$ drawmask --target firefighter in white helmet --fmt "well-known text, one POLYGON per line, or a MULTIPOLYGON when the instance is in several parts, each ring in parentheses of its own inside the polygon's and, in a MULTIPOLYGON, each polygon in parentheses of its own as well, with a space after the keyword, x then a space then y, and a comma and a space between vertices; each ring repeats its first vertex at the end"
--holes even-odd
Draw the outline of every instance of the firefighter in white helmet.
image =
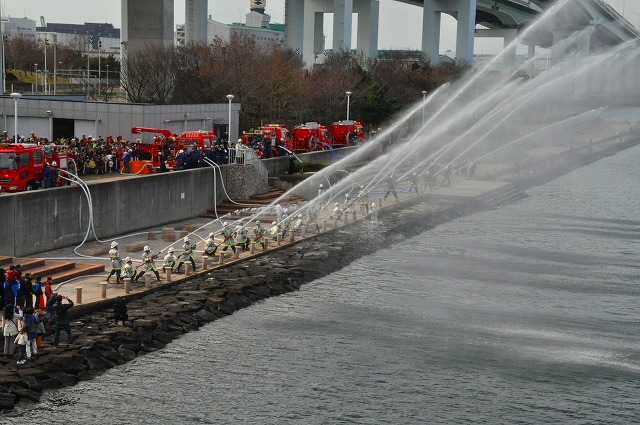
POLYGON ((381 224, 380 223, 378 216, 378 210, 375 203, 371 203, 371 211, 370 215, 371 223, 375 225, 381 224))
POLYGON ((182 254, 180 255, 180 259, 176 271, 180 273, 180 269, 184 262, 188 261, 191 263, 194 273, 196 270, 196 266, 194 257, 193 252, 196 246, 195 244, 191 244, 190 240, 187 235, 183 240, 182 250, 183 250, 182 254))
POLYGON ((210 232, 207 239, 205 239, 204 255, 211 256, 215 254, 216 249, 216 245, 214 236, 215 236, 214 232, 210 232))
POLYGON ((144 251, 142 257, 142 271, 136 275, 135 279, 136 283, 147 271, 152 271, 156 276, 158 285, 160 282, 160 277, 159 272, 156 267, 154 262, 158 255, 159 254, 154 254, 149 246, 145 246, 144 251))
POLYGON ((131 257, 126 257, 124 260, 124 266, 122 270, 123 279, 128 278, 132 280, 135 279, 137 272, 135 268, 133 266, 131 257))
POLYGON ((419 194, 418 189, 418 178, 417 173, 413 172, 409 178, 410 182, 409 189, 409 195, 413 190, 417 194, 419 194))
POLYGON ((304 222, 302 214, 298 214, 296 219, 293 224, 292 229, 292 231, 295 233, 297 231, 301 232, 303 227, 307 226, 306 225, 304 222))
POLYGON ((110 246, 109 257, 112 263, 112 268, 106 280, 107 282, 111 282, 110 281, 111 276, 116 275, 116 283, 121 282, 121 271, 123 262, 121 258, 117 248, 118 244, 116 241, 112 241, 110 246))
POLYGON ((343 214, 343 212, 339 202, 335 202, 332 214, 330 218, 332 219, 339 220, 340 220, 343 214))
POLYGON ((242 139, 238 139, 238 141, 235 146, 236 152, 235 160, 236 164, 244 164, 244 145, 242 141, 242 139))
POLYGON ((168 250, 167 254, 163 259, 163 264, 162 271, 165 272, 167 268, 173 271, 173 267, 174 267, 177 260, 174 247, 169 247, 168 250))
POLYGON ((243 220, 240 220, 238 225, 236 227, 235 233, 236 245, 239 246, 242 251, 246 251, 248 248, 249 239, 248 238, 248 231, 244 225, 243 220))
POLYGON ((262 245, 263 249, 266 249, 266 240, 265 236, 266 230, 261 226, 261 222, 258 220, 256 220, 256 224, 254 228, 253 229, 253 234, 252 243, 258 243, 262 245))
POLYGON ((279 232, 279 229, 277 221, 273 221, 272 223, 272 227, 270 227, 268 232, 270 236, 271 236, 273 240, 276 240, 279 232))
POLYGON ((307 210, 307 226, 311 226, 313 225, 315 226, 318 233, 320 232, 320 227, 319 227, 317 218, 320 211, 320 207, 316 202, 312 202, 308 209, 307 210))
POLYGON ((366 192, 364 187, 362 184, 360 187, 360 191, 358 195, 358 199, 360 200, 360 209, 362 213, 364 213, 368 214, 369 212, 368 192, 366 192))
POLYGON ((218 246, 223 245, 223 251, 225 251, 229 248, 231 248, 235 254, 236 249, 235 246, 235 241, 234 237, 235 235, 234 228, 233 230, 227 221, 223 222, 223 227, 221 231, 221 235, 223 239, 217 246, 216 244, 216 248, 213 253, 214 255, 218 246))

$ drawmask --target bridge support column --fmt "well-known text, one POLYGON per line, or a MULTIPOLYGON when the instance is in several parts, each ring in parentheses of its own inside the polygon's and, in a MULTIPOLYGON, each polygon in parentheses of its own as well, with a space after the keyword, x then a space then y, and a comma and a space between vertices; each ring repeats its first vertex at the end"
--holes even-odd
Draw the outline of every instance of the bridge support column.
POLYGON ((354 10, 358 15, 357 45, 357 49, 362 52, 370 58, 374 59, 377 57, 379 24, 379 1, 356 0, 354 6, 354 10))
POLYGON ((431 59, 433 63, 439 62, 440 30, 441 14, 444 12, 457 14, 457 22, 456 59, 465 61, 472 63, 473 59, 476 7, 476 0, 424 0, 423 11, 422 49, 431 59))
POLYGON ((334 12, 333 35, 333 47, 334 51, 338 51, 343 50, 349 52, 351 51, 352 25, 353 5, 353 0, 334 0, 334 12))

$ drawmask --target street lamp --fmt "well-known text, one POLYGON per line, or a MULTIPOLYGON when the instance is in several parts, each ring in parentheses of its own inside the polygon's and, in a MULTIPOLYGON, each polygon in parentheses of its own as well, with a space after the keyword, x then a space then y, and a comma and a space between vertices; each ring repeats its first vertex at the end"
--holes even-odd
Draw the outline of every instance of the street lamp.
POLYGON ((353 92, 348 91, 346 92, 347 98, 347 113, 346 120, 349 121, 349 113, 350 101, 350 97, 352 93, 353 92))
POLYGON ((22 96, 20 93, 14 92, 9 95, 14 99, 14 116, 15 120, 14 125, 15 135, 14 142, 18 144, 18 101, 21 97, 22 96))
POLYGON ((424 91, 423 89, 422 93, 423 97, 422 114, 422 124, 424 124, 425 118, 425 106, 424 104, 426 99, 427 91, 424 91))
POLYGON ((35 68, 35 89, 37 93, 38 91, 39 78, 38 75, 38 64, 36 63, 34 64, 35 68))
POLYGON ((229 107, 228 126, 228 142, 231 143, 231 103, 234 98, 235 97, 231 94, 230 94, 225 97, 228 99, 229 103, 229 107))

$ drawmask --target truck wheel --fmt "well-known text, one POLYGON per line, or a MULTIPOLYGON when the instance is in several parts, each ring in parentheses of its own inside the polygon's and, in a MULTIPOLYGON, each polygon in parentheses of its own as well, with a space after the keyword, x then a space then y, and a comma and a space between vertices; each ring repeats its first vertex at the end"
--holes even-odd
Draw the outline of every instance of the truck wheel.
POLYGON ((26 189, 27 191, 34 190, 35 190, 39 187, 37 185, 34 181, 31 181, 27 184, 26 189))

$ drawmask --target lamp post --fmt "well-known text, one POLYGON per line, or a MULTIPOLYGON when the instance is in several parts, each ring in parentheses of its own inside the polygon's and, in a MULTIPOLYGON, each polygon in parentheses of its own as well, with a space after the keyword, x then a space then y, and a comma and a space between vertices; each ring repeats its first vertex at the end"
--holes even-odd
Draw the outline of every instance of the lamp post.
POLYGON ((230 94, 226 96, 229 102, 228 121, 228 142, 231 143, 231 103, 234 98, 235 97, 231 94, 230 94))
POLYGON ((14 92, 9 95, 13 98, 14 102, 14 119, 15 117, 14 126, 15 135, 14 142, 18 144, 18 101, 22 95, 20 93, 14 92))
POLYGON ((36 63, 34 64, 35 68, 35 91, 38 92, 39 79, 38 74, 38 64, 36 63))
POLYGON ((347 98, 347 109, 346 120, 349 121, 349 115, 350 101, 350 97, 352 93, 353 92, 348 91, 346 92, 347 98))
POLYGON ((427 91, 422 91, 423 100, 422 111, 422 124, 424 124, 425 120, 425 107, 424 103, 426 99, 427 91))

